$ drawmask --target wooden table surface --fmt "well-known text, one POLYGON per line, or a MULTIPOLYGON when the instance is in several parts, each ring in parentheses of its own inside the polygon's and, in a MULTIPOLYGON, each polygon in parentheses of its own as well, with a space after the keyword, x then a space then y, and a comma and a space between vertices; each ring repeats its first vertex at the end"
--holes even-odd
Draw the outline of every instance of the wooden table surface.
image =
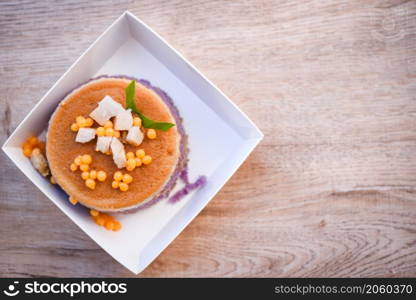
MULTIPOLYGON (((234 176, 202 212, 140 276, 152 277, 191 276, 215 277, 352 276, 366 277, 383 276, 416 276, 416 1, 317 0, 313 1, 83 1, 0 1, 0 144, 4 141, 40 98, 92 42, 127 8, 159 33, 227 94, 263 131, 265 138, 234 176)), ((1 153, 0 198, 0 276, 133 276, 130 272, 104 252, 56 207, 1 153)))

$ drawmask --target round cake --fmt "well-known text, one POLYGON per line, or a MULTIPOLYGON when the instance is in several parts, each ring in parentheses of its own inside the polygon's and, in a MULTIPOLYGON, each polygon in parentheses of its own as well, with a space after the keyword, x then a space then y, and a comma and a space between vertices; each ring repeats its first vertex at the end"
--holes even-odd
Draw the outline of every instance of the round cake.
MULTIPOLYGON (((87 207, 102 211, 113 212, 130 210, 156 201, 169 194, 180 174, 186 166, 186 137, 179 114, 172 101, 164 92, 144 80, 138 80, 135 86, 136 90, 134 102, 138 110, 149 119, 159 122, 168 122, 176 125, 165 131, 157 130, 157 138, 151 139, 146 137, 147 128, 141 128, 144 137, 140 145, 133 145, 122 141, 126 153, 130 152, 135 153, 141 148, 152 158, 152 162, 129 171, 116 165, 112 155, 106 154, 96 150, 97 139, 82 143, 76 141, 77 135, 76 131, 71 130, 71 126, 78 116, 88 117, 99 105, 100 101, 108 96, 126 108, 126 89, 132 78, 122 77, 105 77, 90 80, 67 95, 60 103, 50 119, 46 143, 46 154, 52 176, 62 189, 78 202, 87 207), (92 157, 91 169, 104 171, 107 176, 106 181, 96 183, 93 189, 86 187, 86 181, 80 176, 81 172, 72 170, 71 166, 75 158, 87 154, 92 157), (133 181, 129 184, 126 192, 112 186, 113 176, 118 171, 131 175, 133 181)), ((91 128, 95 129, 102 125, 94 122, 91 128)))

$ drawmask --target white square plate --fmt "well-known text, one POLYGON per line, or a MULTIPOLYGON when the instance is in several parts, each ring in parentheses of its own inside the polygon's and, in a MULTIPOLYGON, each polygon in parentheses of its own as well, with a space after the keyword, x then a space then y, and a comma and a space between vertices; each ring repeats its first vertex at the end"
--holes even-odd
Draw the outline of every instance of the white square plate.
POLYGON ((145 24, 129 12, 125 12, 100 36, 53 86, 25 118, 5 143, 2 148, 20 170, 75 223, 106 251, 118 261, 134 273, 139 273, 150 264, 208 203, 242 163, 263 137, 258 128, 219 90, 175 50, 145 24), (189 138, 189 174, 192 182, 200 175, 207 176, 207 185, 174 204, 162 200, 156 205, 132 214, 118 214, 117 218, 124 224, 120 232, 110 232, 94 224, 84 208, 70 205, 67 195, 58 187, 52 185, 33 168, 27 158, 23 156, 20 146, 27 137, 39 134, 45 130, 50 116, 64 95, 73 88, 89 79, 103 74, 114 75, 126 75, 149 80, 154 86, 158 86, 170 95, 184 120, 184 126, 189 138))

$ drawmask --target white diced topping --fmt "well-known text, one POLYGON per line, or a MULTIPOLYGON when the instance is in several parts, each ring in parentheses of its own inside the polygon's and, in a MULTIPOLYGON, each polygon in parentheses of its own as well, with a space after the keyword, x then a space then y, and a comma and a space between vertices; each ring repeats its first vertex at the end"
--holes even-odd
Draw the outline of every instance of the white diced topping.
POLYGON ((143 132, 142 132, 138 126, 134 126, 130 128, 126 137, 126 141, 131 144, 135 146, 139 146, 142 143, 144 136, 143 132))
POLYGON ((118 139, 118 138, 113 137, 111 141, 111 145, 110 145, 113 156, 113 159, 118 168, 121 168, 125 167, 126 163, 126 158, 124 146, 118 139))
POLYGON ((105 122, 109 120, 112 116, 113 115, 104 108, 104 107, 99 106, 93 110, 90 114, 89 116, 102 126, 106 123, 105 122))
POLYGON ((125 110, 121 104, 113 99, 112 97, 107 95, 99 102, 99 106, 105 107, 107 110, 112 111, 114 115, 113 116, 117 115, 120 112, 125 110))
POLYGON ((128 130, 132 127, 133 123, 133 118, 130 109, 124 110, 124 108, 122 112, 121 110, 115 117, 114 128, 117 130, 128 130))
POLYGON ((86 143, 94 139, 96 134, 96 130, 92 128, 80 128, 77 133, 75 141, 81 143, 86 143))
POLYGON ((112 137, 103 136, 99 136, 97 139, 96 147, 96 151, 101 151, 99 152, 106 153, 110 149, 110 145, 112 140, 112 137))
POLYGON ((107 95, 98 103, 98 107, 93 111, 90 113, 90 117, 94 119, 95 121, 101 125, 104 125, 104 123, 121 112, 125 111, 121 104, 117 102, 107 95))

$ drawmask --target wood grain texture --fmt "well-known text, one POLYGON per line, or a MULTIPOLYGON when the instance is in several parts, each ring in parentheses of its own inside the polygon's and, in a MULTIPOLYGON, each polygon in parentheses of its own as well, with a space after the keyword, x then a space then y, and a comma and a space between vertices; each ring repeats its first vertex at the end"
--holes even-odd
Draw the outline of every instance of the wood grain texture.
MULTIPOLYGON (((75 60, 115 18, 128 8, 165 38, 235 101, 264 132, 265 139, 222 190, 190 225, 140 276, 154 277, 193 276, 216 277, 345 276, 416 276, 416 1, 317 0, 313 1, 89 1, 0 1, 0 140, 1 144, 40 98, 75 60)), ((104 252, 67 218, 17 170, 5 155, 0 153, 0 276, 132 276, 129 272, 104 252)))

